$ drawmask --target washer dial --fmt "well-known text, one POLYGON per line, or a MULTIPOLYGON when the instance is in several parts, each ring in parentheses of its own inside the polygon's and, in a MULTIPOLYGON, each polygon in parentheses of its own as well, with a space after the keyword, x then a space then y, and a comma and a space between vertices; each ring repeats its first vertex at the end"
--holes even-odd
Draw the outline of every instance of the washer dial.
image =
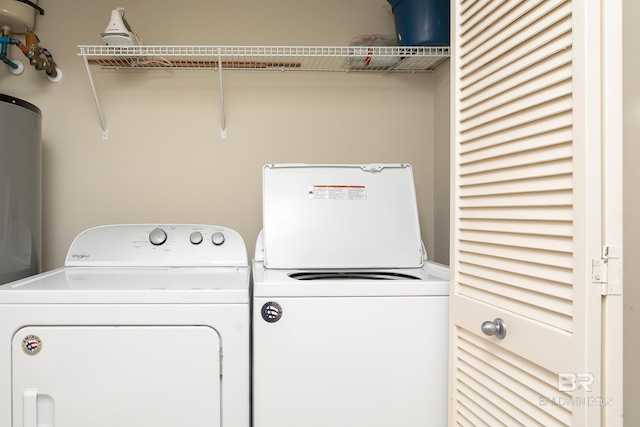
POLYGON ((167 239, 167 235, 165 231, 163 229, 159 228, 155 228, 150 232, 149 236, 149 240, 153 245, 157 246, 161 245, 165 243, 167 239))
POLYGON ((196 245, 200 244, 203 240, 203 237, 201 232, 195 231, 196 232, 192 232, 190 236, 190 242, 195 245, 196 245))
POLYGON ((212 238, 211 239, 213 244, 217 246, 222 245, 225 241, 225 237, 223 233, 221 232, 216 232, 212 234, 212 238))

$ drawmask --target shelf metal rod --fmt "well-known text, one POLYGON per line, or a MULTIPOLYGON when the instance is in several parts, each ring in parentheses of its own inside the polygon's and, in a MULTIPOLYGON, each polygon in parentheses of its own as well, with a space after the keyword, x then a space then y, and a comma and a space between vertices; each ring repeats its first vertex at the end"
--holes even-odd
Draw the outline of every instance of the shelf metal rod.
POLYGON ((226 140, 226 133, 225 110, 224 98, 223 79, 222 56, 221 49, 222 48, 218 47, 218 60, 219 82, 220 101, 221 117, 221 138, 226 140))
POLYGON ((108 139, 108 131, 104 117, 101 108, 99 100, 94 83, 89 65, 87 56, 83 54, 83 58, 88 77, 97 109, 99 116, 103 132, 102 133, 102 139, 108 139))

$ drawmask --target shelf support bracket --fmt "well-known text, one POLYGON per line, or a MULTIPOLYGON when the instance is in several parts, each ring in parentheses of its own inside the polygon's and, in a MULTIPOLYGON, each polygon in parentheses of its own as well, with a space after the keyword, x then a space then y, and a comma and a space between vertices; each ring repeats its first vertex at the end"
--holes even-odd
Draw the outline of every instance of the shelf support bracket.
POLYGON ((221 127, 221 138, 226 140, 226 133, 225 110, 224 99, 223 80, 222 57, 221 47, 218 47, 218 60, 219 82, 220 101, 221 127))
POLYGON ((105 121, 97 94, 94 82, 92 76, 88 61, 87 55, 83 55, 83 58, 88 77, 99 116, 103 132, 102 133, 102 139, 104 140, 108 139, 108 132, 105 121))

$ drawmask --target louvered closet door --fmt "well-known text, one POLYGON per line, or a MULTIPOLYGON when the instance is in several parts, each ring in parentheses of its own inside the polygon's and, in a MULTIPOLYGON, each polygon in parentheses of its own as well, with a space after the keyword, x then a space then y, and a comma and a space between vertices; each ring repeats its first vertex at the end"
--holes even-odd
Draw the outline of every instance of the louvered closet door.
POLYGON ((519 425, 560 426, 599 426, 600 405, 608 403, 600 392, 600 288, 591 282, 591 259, 600 257, 600 150, 599 3, 594 1, 522 0, 453 0, 455 36, 452 64, 454 139, 453 211, 450 376, 450 425, 514 426, 519 425), (481 332, 482 322, 503 319, 507 333, 503 340, 481 332))

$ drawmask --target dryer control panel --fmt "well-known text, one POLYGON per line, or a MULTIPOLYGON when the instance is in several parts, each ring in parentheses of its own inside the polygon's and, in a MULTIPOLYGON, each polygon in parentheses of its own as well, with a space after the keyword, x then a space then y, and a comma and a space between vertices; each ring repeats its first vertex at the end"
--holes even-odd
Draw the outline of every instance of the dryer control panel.
POLYGON ((97 227, 86 230, 76 237, 67 254, 65 266, 94 266, 111 267, 115 266, 166 267, 225 267, 248 267, 246 247, 242 238, 236 231, 227 227, 211 225, 179 224, 158 225, 150 224, 123 224, 97 227))

